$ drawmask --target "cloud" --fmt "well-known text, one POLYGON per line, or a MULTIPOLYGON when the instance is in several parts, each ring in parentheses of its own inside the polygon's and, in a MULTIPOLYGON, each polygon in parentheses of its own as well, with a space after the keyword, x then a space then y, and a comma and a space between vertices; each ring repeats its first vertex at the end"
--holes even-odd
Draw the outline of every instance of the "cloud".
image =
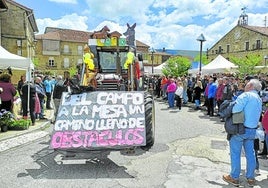
POLYGON ((88 15, 93 17, 97 15, 99 17, 122 24, 126 24, 128 22, 132 23, 136 22, 143 23, 148 21, 148 16, 146 15, 148 11, 148 7, 152 4, 153 0, 137 0, 133 1, 125 0, 120 0, 112 1, 112 3, 107 3, 107 0, 86 0, 88 6, 87 8, 90 15, 88 15))
MULTIPOLYGON (((257 1, 247 0, 215 0, 211 1, 205 0, 141 0, 118 0, 107 3, 107 0, 86 0, 80 12, 62 16, 59 20, 53 20, 49 18, 41 19, 36 20, 41 34, 44 30, 44 28, 48 26, 91 31, 100 30, 103 26, 107 25, 111 31, 118 31, 122 34, 127 29, 126 24, 129 23, 131 25, 137 22, 136 31, 136 39, 137 39, 152 47, 157 48, 194 50, 199 50, 199 43, 196 39, 202 32, 206 38, 204 45, 204 49, 212 47, 215 43, 236 25, 242 11, 241 7, 247 7, 246 11, 249 17, 249 25, 264 26, 264 15, 268 18, 268 14, 263 7, 267 7, 268 0, 257 1), (256 13, 259 9, 263 12, 256 13)), ((80 1, 72 0, 49 0, 60 3, 80 3, 80 1)))
POLYGON ((72 13, 74 14, 64 16, 61 18, 57 20, 53 20, 50 18, 38 19, 36 20, 38 27, 39 31, 39 35, 40 34, 44 33, 46 27, 56 27, 70 29, 85 31, 89 30, 88 29, 87 22, 88 18, 85 16, 80 16, 75 13, 72 13))
POLYGON ((77 4, 77 0, 49 0, 50 2, 61 3, 75 4, 77 4))

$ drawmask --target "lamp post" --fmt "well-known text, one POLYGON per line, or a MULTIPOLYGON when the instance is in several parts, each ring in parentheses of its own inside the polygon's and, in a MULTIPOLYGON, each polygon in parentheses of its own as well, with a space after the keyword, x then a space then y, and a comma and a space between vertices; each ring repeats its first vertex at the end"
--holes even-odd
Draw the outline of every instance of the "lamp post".
POLYGON ((265 64, 265 68, 267 64, 268 55, 266 55, 264 56, 265 64))
POLYGON ((196 40, 200 42, 200 57, 199 68, 199 72, 200 76, 201 74, 202 69, 201 71, 202 62, 202 48, 203 42, 207 41, 206 40, 203 34, 201 34, 196 40))
POLYGON ((155 51, 153 47, 151 48, 150 49, 151 54, 152 68, 152 75, 154 72, 154 55, 155 51))

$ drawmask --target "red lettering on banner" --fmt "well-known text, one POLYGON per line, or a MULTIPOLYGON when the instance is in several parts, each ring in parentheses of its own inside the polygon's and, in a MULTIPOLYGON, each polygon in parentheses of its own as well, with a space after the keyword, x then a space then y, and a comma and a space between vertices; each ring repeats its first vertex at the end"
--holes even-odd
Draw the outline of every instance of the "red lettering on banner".
POLYGON ((83 148, 113 146, 126 146, 139 145, 143 143, 144 143, 144 139, 142 135, 144 134, 145 129, 143 128, 137 128, 135 129, 129 129, 125 130, 125 132, 122 130, 118 130, 115 132, 110 131, 112 130, 106 130, 98 132, 99 131, 73 131, 59 132, 55 132, 52 136, 51 143, 51 147, 55 149, 60 148, 66 149, 67 148, 83 148))

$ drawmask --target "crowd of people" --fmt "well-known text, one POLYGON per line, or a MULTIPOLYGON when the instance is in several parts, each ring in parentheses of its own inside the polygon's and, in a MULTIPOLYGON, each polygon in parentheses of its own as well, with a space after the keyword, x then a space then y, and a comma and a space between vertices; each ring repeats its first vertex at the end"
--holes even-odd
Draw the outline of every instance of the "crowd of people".
POLYGON ((242 113, 243 117, 242 123, 243 131, 232 135, 228 134, 228 139, 230 148, 231 164, 230 174, 224 175, 223 180, 235 186, 239 186, 239 179, 241 171, 241 156, 242 148, 244 149, 247 162, 246 171, 245 175, 249 186, 255 186, 255 176, 260 174, 259 167, 258 155, 267 155, 268 137, 268 75, 264 74, 254 75, 248 75, 244 78, 240 78, 230 74, 215 74, 211 75, 207 75, 191 77, 191 76, 174 77, 170 76, 153 76, 149 82, 151 83, 155 97, 160 98, 167 101, 168 108, 177 108, 181 109, 181 104, 193 103, 195 110, 201 110, 201 105, 209 117, 219 116, 220 120, 226 124, 225 119, 219 115, 223 103, 226 102, 233 103, 231 110, 231 114, 242 113), (256 131, 259 126, 263 126, 260 128, 266 133, 263 141, 263 151, 260 151, 260 141, 256 131))
POLYGON ((247 81, 254 78, 259 80, 262 86, 260 93, 268 92, 268 76, 264 74, 253 76, 249 75, 244 78, 240 78, 230 74, 214 74, 212 75, 194 76, 190 76, 186 75, 181 77, 167 76, 162 76, 156 75, 148 78, 150 87, 153 89, 153 93, 156 98, 161 98, 168 101, 168 108, 180 107, 176 104, 180 103, 182 104, 193 103, 195 107, 195 110, 200 110, 203 105, 207 111, 207 115, 212 116, 219 115, 215 111, 215 109, 219 109, 220 105, 226 100, 234 101, 240 94, 244 92, 244 89, 247 81), (174 89, 174 83, 177 86, 174 89), (178 99, 180 102, 177 102, 178 99))
POLYGON ((30 118, 33 126, 37 119, 42 120, 46 120, 44 111, 47 110, 55 109, 55 115, 56 115, 60 102, 61 95, 64 91, 68 91, 68 87, 72 82, 70 78, 70 74, 67 70, 62 77, 60 74, 57 78, 52 77, 49 75, 39 75, 35 77, 33 81, 26 81, 25 77, 23 74, 17 84, 18 85, 11 84, 11 79, 12 75, 8 73, 4 73, 0 74, 0 86, 1 90, 0 95, 0 110, 4 109, 13 113, 14 113, 13 109, 15 100, 21 100, 21 106, 20 113, 24 119, 30 118), (53 98, 53 103, 51 102, 53 98))
MULTIPOLYGON (((246 171, 245 175, 249 186, 253 186, 255 182, 255 175, 259 173, 259 169, 258 154, 262 153, 267 155, 268 137, 268 111, 267 107, 268 99, 268 75, 262 74, 241 78, 228 74, 214 74, 212 75, 192 76, 186 75, 181 77, 167 76, 154 76, 149 79, 149 84, 153 90, 155 97, 165 100, 169 109, 177 108, 181 110, 183 104, 192 103, 195 110, 205 109, 208 117, 219 116, 222 104, 226 101, 234 102, 232 108, 232 113, 238 113, 243 112, 243 122, 244 132, 235 134, 228 137, 230 147, 231 165, 231 170, 229 174, 223 176, 223 180, 238 187, 241 168, 241 150, 244 149, 247 162, 246 171), (262 124, 266 132, 263 151, 259 153, 259 141, 256 135, 256 129, 262 124)), ((0 74, 0 110, 4 109, 13 112, 13 104, 17 94, 21 97, 22 111, 22 116, 26 119, 29 113, 33 126, 35 123, 36 119, 45 119, 44 109, 52 110, 52 98, 54 102, 55 114, 57 114, 57 110, 59 106, 62 93, 68 90, 68 86, 73 84, 70 78, 70 73, 66 71, 63 76, 59 76, 55 79, 50 76, 36 76, 33 82, 26 81, 24 76, 18 81, 17 88, 11 83, 11 74, 7 73, 0 74)), ((220 117, 222 122, 226 121, 224 117, 220 117)))

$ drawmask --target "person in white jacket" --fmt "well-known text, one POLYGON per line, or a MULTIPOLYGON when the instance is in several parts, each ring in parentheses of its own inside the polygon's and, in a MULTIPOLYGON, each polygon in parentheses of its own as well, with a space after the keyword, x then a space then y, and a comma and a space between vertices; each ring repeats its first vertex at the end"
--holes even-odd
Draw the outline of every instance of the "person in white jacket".
POLYGON ((176 107, 180 108, 178 109, 181 110, 182 97, 183 93, 183 88, 182 83, 181 81, 177 81, 177 88, 175 92, 176 107))

